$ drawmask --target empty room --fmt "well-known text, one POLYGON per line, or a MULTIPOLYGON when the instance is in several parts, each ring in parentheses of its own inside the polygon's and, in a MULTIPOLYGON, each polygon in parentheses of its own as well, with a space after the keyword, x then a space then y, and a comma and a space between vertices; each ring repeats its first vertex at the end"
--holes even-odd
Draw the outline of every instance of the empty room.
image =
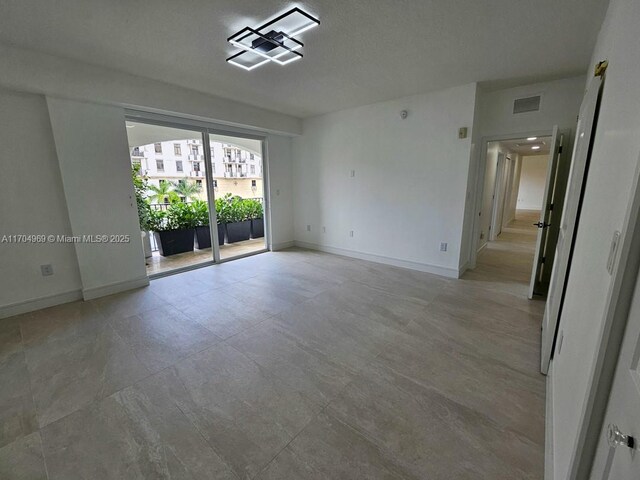
POLYGON ((0 0, 0 480, 312 479, 637 480, 640 467, 640 93, 640 3, 636 0, 420 0, 201 1, 0 0))

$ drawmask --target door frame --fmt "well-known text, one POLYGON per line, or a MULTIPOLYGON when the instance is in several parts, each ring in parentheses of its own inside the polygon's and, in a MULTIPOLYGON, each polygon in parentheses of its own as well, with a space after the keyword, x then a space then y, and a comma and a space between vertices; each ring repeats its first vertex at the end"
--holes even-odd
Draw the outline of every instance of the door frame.
POLYGON ((607 295, 595 361, 590 372, 586 398, 581 410, 579 426, 571 457, 568 480, 579 480, 587 478, 591 471, 593 458, 599 441, 622 342, 632 301, 637 277, 640 270, 640 154, 639 156, 630 198, 620 236, 613 260, 612 278, 607 295))
POLYGON ((503 185, 506 180, 505 176, 507 161, 507 155, 499 151, 497 161, 491 214, 490 228, 488 238, 489 241, 495 241, 502 232, 504 215, 504 209, 505 205, 504 198, 506 188, 506 184, 504 185, 505 189, 503 191, 503 185))
POLYGON ((177 268, 170 271, 153 274, 148 276, 150 280, 239 259, 267 252, 272 250, 272 243, 270 197, 270 185, 268 151, 268 141, 266 132, 238 128, 201 120, 192 119, 188 117, 175 116, 142 110, 130 109, 125 109, 125 120, 147 124, 194 131, 202 135, 205 154, 205 163, 209 163, 208 168, 204 168, 208 192, 212 192, 208 199, 211 235, 212 243, 212 259, 198 264, 177 268), (211 153, 209 143, 210 134, 229 136, 256 140, 260 141, 262 153, 264 209, 265 248, 226 259, 220 259, 217 233, 212 226, 217 224, 215 208, 215 192, 213 188, 213 173, 211 169, 211 153))
POLYGON ((475 186, 473 216, 472 220, 473 224, 471 230, 472 234, 472 238, 469 244, 470 251, 469 256, 468 268, 472 269, 476 267, 477 263, 478 250, 480 242, 479 234, 481 227, 481 219, 480 215, 482 208, 484 189, 484 184, 486 173, 487 154, 488 144, 491 142, 495 142, 520 139, 535 136, 540 137, 552 135, 552 128, 548 130, 541 130, 508 134, 502 134, 483 136, 480 141, 480 158, 476 166, 475 177, 475 186))

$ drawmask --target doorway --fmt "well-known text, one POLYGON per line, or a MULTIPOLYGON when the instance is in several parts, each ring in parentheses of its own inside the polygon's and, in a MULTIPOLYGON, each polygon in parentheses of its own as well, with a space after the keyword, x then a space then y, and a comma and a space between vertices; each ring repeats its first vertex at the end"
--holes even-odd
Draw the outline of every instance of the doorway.
POLYGON ((153 278, 267 251, 267 203, 265 199, 265 174, 262 139, 224 133, 200 126, 143 119, 136 117, 127 119, 126 125, 131 156, 132 179, 136 195, 147 274, 153 278))
POLYGON ((490 141, 486 142, 483 192, 479 220, 479 231, 477 239, 477 248, 478 262, 485 265, 509 265, 513 275, 522 283, 524 293, 530 278, 534 261, 538 229, 534 224, 538 222, 545 203, 545 189, 548 175, 552 136, 531 135, 511 139, 490 141))

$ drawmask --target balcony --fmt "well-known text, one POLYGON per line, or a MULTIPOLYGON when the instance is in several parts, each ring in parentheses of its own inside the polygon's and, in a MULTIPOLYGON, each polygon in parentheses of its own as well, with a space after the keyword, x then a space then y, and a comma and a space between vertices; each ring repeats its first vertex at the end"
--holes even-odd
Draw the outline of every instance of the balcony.
POLYGON ((204 159, 204 155, 202 154, 196 154, 198 155, 193 154, 189 154, 188 156, 188 160, 191 161, 203 161, 204 159))
POLYGON ((204 177, 204 172, 202 171, 191 171, 190 174, 191 177, 200 177, 200 178, 204 177))
POLYGON ((201 140, 193 139, 188 139, 190 140, 186 140, 187 145, 199 145, 201 144, 201 140))

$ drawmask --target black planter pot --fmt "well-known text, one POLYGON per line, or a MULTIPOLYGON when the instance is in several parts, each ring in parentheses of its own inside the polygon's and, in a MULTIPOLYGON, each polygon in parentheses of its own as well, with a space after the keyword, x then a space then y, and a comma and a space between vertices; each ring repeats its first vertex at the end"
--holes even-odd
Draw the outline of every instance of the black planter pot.
POLYGON ((224 245, 225 241, 225 239, 226 227, 225 229, 226 224, 219 224, 217 225, 218 243, 220 245, 224 245))
POLYGON ((204 249, 211 248, 211 233, 210 228, 207 224, 207 226, 200 226, 196 227, 195 232, 195 249, 204 249))
POLYGON ((251 222, 251 238, 259 238, 264 237, 264 220, 262 219, 252 219, 251 222))
POLYGON ((157 232, 154 232, 160 255, 165 256, 169 256, 194 250, 194 229, 185 229, 183 230, 173 230, 157 232))
POLYGON ((232 243, 250 239, 251 229, 251 220, 245 220, 247 221, 228 223, 226 224, 227 238, 228 243, 232 243))

